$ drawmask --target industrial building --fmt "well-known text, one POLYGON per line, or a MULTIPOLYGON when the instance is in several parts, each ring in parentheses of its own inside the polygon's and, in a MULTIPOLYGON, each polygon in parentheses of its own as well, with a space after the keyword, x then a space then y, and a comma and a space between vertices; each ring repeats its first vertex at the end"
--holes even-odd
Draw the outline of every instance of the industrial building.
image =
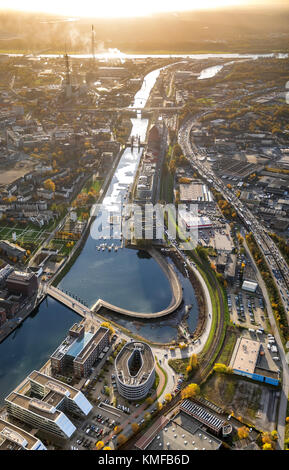
POLYGON ((192 182, 188 184, 179 184, 180 196, 180 202, 187 203, 199 203, 204 202, 208 203, 213 202, 213 198, 211 193, 207 186, 200 182, 192 182))
POLYGON ((53 373, 57 374, 61 374, 67 371, 72 372, 75 376, 79 378, 87 376, 93 364, 103 351, 109 344, 109 331, 107 328, 101 327, 94 333, 90 331, 85 331, 85 326, 83 321, 78 324, 74 324, 69 330, 69 334, 56 350, 51 356, 51 365, 53 373))
POLYGON ((160 417, 140 439, 136 443, 136 449, 151 451, 170 450, 174 451, 181 450, 218 450, 223 445, 220 436, 224 437, 228 435, 232 432, 232 427, 221 417, 206 407, 199 403, 187 399, 182 402, 176 415, 171 418, 164 416, 160 417))
POLYGON ((30 297, 37 291, 38 287, 38 282, 37 277, 34 273, 30 272, 26 272, 14 271, 7 277, 6 282, 6 287, 10 293, 19 294, 30 297))
POLYGON ((118 391, 123 397, 129 400, 139 400, 145 398, 154 384, 155 378, 155 360, 151 348, 146 343, 140 342, 127 342, 118 354, 115 360, 115 372, 118 391))
POLYGON ((43 443, 38 438, 24 430, 5 420, 0 418, 0 450, 47 450, 43 443))
POLYGON ((199 216, 191 213, 184 210, 180 210, 179 213, 179 220, 185 230, 202 229, 211 228, 212 224, 211 220, 207 217, 199 216))
POLYGON ((15 418, 43 431, 56 436, 67 439, 75 432, 76 428, 70 419, 66 415, 67 412, 77 416, 84 417, 88 415, 93 407, 80 390, 74 388, 40 372, 34 370, 21 385, 8 395, 5 399, 8 413, 15 418))
POLYGON ((262 363, 262 357, 264 356, 264 352, 261 343, 244 337, 237 340, 231 360, 230 366, 235 374, 245 376, 254 380, 277 386, 279 385, 279 376, 277 370, 274 370, 268 367, 268 362, 262 363))

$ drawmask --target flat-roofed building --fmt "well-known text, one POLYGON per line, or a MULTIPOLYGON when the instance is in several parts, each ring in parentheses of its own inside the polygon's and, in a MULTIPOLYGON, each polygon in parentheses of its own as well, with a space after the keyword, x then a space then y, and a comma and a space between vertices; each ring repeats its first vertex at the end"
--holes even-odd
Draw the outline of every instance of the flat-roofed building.
POLYGON ((258 283, 257 282, 249 281, 245 280, 242 285, 242 290, 252 293, 255 293, 258 287, 258 283))
POLYGON ((80 390, 73 387, 35 370, 34 370, 20 386, 7 396, 5 400, 9 414, 22 421, 42 430, 66 439, 71 437, 76 428, 66 414, 68 412, 81 417, 87 416, 93 407, 80 390))
POLYGON ((86 331, 83 322, 76 324, 69 330, 69 334, 57 349, 51 356, 51 365, 53 373, 62 373, 66 370, 73 370, 74 375, 79 378, 87 376, 93 364, 100 355, 105 347, 109 346, 109 330, 102 326, 94 333, 86 331))
POLYGON ((29 272, 14 271, 7 277, 6 282, 6 286, 9 291, 13 293, 22 294, 26 296, 31 296, 37 291, 38 287, 38 283, 37 276, 33 273, 29 272))
POLYGON ((73 424, 62 411, 56 409, 55 406, 37 399, 25 396, 18 393, 12 392, 7 396, 5 400, 7 407, 8 413, 19 420, 29 424, 34 427, 48 433, 53 434, 66 439, 70 438, 77 428, 73 424))
POLYGON ((48 401, 54 397, 56 407, 63 399, 65 409, 76 414, 86 416, 92 410, 92 406, 80 390, 77 389, 56 379, 34 370, 27 378, 29 380, 31 388, 34 392, 41 396, 43 400, 48 401))
POLYGON ((116 382, 119 393, 125 398, 129 400, 138 400, 145 397, 153 386, 155 379, 155 360, 151 348, 144 342, 132 342, 125 344, 115 359, 116 382))
POLYGON ((187 184, 183 184, 183 183, 179 185, 180 195, 180 202, 190 202, 194 203, 203 202, 213 202, 213 198, 211 193, 207 186, 200 182, 192 182, 187 184))
POLYGON ((235 359, 233 365, 233 369, 239 371, 243 371, 250 374, 253 374, 256 366, 257 359, 259 354, 260 344, 258 341, 254 341, 246 338, 241 338, 238 345, 238 348, 236 352, 235 359))
POLYGON ((19 427, 5 420, 0 418, 0 450, 46 450, 46 448, 42 442, 38 438, 19 427))
POLYGON ((279 385, 279 376, 276 366, 269 367, 265 360, 265 367, 261 360, 263 354, 264 356, 264 349, 260 355, 261 343, 244 337, 237 340, 230 363, 230 366, 235 374, 245 376, 254 380, 271 384, 277 386, 279 385))
MULTIPOLYGON (((159 451, 164 450, 168 451, 201 450, 217 450, 222 446, 222 441, 217 437, 209 432, 202 423, 189 414, 184 409, 180 408, 176 415, 171 419, 161 416, 150 428, 136 443, 136 448, 141 450, 152 451, 159 451)), ((206 413, 203 408, 203 413, 206 413)))
POLYGON ((211 228, 212 224, 211 220, 207 217, 196 215, 185 210, 180 210, 179 213, 179 218, 180 222, 186 230, 193 230, 211 228))

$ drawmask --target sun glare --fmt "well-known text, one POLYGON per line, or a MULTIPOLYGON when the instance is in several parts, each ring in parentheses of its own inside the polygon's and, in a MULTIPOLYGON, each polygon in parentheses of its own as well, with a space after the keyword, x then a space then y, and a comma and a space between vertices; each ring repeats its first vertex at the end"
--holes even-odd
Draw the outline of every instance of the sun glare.
POLYGON ((170 0, 146 0, 143 2, 138 2, 134 0, 108 0, 105 2, 86 0, 74 2, 70 0, 51 0, 47 2, 40 3, 39 0, 26 0, 24 3, 23 0, 1 0, 1 9, 10 9, 24 11, 30 11, 84 17, 104 17, 108 18, 117 17, 125 17, 146 16, 155 13, 165 12, 186 11, 197 9, 203 9, 218 8, 239 5, 249 4, 252 0, 201 0, 179 0, 178 2, 170 0))

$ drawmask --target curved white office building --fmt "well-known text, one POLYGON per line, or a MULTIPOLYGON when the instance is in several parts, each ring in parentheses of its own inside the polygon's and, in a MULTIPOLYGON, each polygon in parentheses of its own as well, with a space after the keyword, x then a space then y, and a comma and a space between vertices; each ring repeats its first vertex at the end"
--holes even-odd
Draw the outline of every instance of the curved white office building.
POLYGON ((146 343, 133 341, 127 343, 120 351, 115 360, 115 372, 117 387, 120 394, 125 398, 129 400, 138 400, 143 399, 147 395, 154 384, 155 378, 155 360, 151 348, 146 343))

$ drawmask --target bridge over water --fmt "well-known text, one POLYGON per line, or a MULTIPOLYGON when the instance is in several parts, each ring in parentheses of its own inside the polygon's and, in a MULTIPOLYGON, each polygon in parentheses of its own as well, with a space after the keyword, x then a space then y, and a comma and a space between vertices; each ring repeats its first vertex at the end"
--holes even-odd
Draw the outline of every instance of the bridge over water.
POLYGON ((80 302, 81 301, 71 296, 66 292, 52 286, 47 286, 45 289, 46 294, 52 297, 56 300, 62 303, 80 315, 84 317, 93 315, 93 313, 97 313, 102 307, 112 312, 136 318, 150 319, 162 317, 174 312, 180 305, 183 297, 182 292, 182 288, 178 278, 172 266, 166 262, 156 250, 149 250, 154 253, 152 254, 161 267, 168 278, 172 289, 172 298, 169 306, 161 311, 152 313, 146 313, 131 311, 121 307, 116 306, 102 299, 98 299, 91 309, 87 306, 80 302))

